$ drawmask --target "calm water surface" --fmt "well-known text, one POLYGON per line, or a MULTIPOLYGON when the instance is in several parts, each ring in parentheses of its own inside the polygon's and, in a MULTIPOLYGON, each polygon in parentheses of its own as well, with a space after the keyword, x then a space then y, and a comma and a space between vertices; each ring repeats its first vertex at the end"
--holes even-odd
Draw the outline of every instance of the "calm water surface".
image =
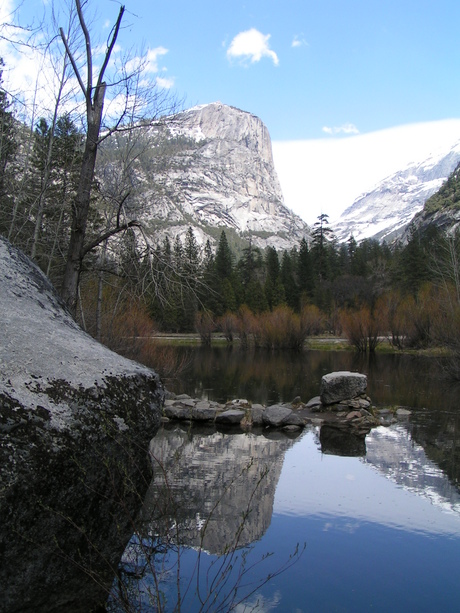
POLYGON ((162 430, 152 442, 151 451, 155 458, 155 475, 142 511, 141 543, 157 547, 151 560, 135 538, 125 552, 125 569, 138 572, 136 598, 150 611, 149 592, 157 594, 158 579, 167 610, 174 610, 180 597, 183 611, 226 611, 243 596, 250 596, 234 610, 299 612, 336 611, 458 611, 460 594, 459 570, 460 556, 460 460, 458 390, 443 379, 437 361, 406 356, 378 355, 372 362, 347 352, 307 352, 300 356, 287 353, 244 352, 222 348, 205 350, 198 348, 190 351, 189 367, 178 380, 166 382, 172 391, 222 401, 241 397, 266 404, 291 400, 299 394, 304 401, 318 394, 322 374, 338 370, 354 370, 368 374, 368 392, 375 404, 404 406, 412 410, 410 418, 387 427, 376 428, 366 437, 364 453, 357 457, 335 456, 321 446, 319 428, 311 427, 295 438, 269 432, 254 434, 202 431, 174 425, 162 430), (177 540, 183 544, 177 557, 177 540), (165 498, 175 503, 164 506, 165 498))

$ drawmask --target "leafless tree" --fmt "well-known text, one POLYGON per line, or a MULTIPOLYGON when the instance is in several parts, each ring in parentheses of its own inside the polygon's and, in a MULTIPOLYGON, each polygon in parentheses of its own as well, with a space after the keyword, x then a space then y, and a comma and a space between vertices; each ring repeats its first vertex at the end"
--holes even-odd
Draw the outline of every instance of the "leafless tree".
POLYGON ((80 47, 78 40, 74 42, 60 28, 60 35, 83 97, 85 108, 86 130, 84 150, 77 192, 72 209, 72 223, 69 247, 61 294, 71 312, 75 315, 77 305, 78 291, 83 259, 91 251, 115 235, 126 230, 140 225, 138 220, 123 218, 123 206, 127 198, 122 195, 114 204, 118 210, 113 217, 114 223, 101 234, 86 242, 88 219, 99 144, 115 131, 130 130, 145 126, 148 121, 154 121, 165 114, 169 114, 176 108, 176 102, 169 94, 151 82, 147 88, 141 78, 146 66, 147 59, 140 59, 133 69, 133 63, 126 58, 120 67, 118 75, 107 81, 106 74, 119 34, 126 7, 121 6, 107 43, 104 59, 97 75, 94 74, 93 53, 91 35, 86 23, 83 8, 88 2, 82 4, 79 0, 74 0, 80 28, 83 38, 83 61, 79 57, 80 47), (107 125, 103 125, 104 102, 108 88, 112 88, 121 106, 118 116, 107 125))

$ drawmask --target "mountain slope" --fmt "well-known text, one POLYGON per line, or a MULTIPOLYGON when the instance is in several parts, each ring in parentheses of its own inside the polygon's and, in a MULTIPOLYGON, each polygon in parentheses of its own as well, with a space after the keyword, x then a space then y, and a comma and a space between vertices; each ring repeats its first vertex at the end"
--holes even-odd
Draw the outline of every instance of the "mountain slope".
POLYGON ((381 182, 371 191, 358 198, 350 207, 345 210, 337 221, 333 224, 333 228, 339 241, 345 241, 352 233, 356 241, 371 237, 381 240, 391 240, 401 234, 416 214, 422 210, 428 198, 437 192, 460 161, 460 140, 446 151, 445 149, 437 152, 420 162, 411 164, 390 176, 381 182))
POLYGON ((193 226, 198 242, 202 244, 209 238, 214 243, 223 229, 227 229, 240 239, 252 239, 253 243, 263 248, 270 244, 278 249, 290 248, 310 232, 307 224, 285 206, 280 186, 273 162, 270 137, 267 129, 260 119, 249 113, 218 103, 212 103, 182 112, 143 136, 151 138, 152 144, 141 153, 135 163, 132 175, 135 186, 137 208, 142 210, 142 217, 152 241, 159 242, 168 234, 169 238, 184 234, 189 226, 193 226))
POLYGON ((438 228, 444 231, 456 231, 460 226, 460 162, 439 190, 432 195, 426 202, 423 210, 416 214, 413 220, 413 224, 422 231, 429 226, 434 225, 438 228))

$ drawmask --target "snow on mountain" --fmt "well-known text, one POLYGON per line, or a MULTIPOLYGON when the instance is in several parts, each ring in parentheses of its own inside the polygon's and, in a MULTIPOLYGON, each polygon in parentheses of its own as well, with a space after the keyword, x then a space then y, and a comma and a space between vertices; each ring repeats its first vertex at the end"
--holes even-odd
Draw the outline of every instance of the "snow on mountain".
POLYGON ((449 151, 438 151, 419 163, 410 164, 403 169, 390 176, 378 184, 374 189, 358 198, 351 206, 344 211, 338 220, 331 225, 339 241, 345 241, 352 234, 357 241, 371 237, 381 240, 391 240, 401 233, 404 228, 410 223, 416 213, 422 210, 427 199, 438 190, 460 161, 460 140, 449 151))
POLYGON ((397 231, 408 223, 430 195, 436 191, 454 168, 458 153, 457 148, 460 141, 460 119, 453 119, 417 124, 412 124, 346 138, 327 138, 307 141, 273 142, 273 151, 275 164, 287 206, 312 225, 320 213, 328 213, 332 226, 344 241, 352 231, 356 239, 372 236, 390 236, 392 231, 397 231))

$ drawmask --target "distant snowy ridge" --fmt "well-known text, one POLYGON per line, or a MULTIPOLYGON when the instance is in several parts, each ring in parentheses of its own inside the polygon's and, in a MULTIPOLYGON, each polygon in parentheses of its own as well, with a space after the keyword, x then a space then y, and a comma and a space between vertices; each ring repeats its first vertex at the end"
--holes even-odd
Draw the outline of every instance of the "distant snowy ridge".
POLYGON ((417 213, 422 210, 427 199, 433 194, 437 192, 460 161, 460 139, 448 150, 438 150, 420 162, 409 164, 404 168, 383 180, 374 189, 358 198, 354 203, 343 212, 339 219, 332 224, 333 229, 340 243, 346 240, 352 235, 358 241, 368 238, 390 241, 401 234, 417 213))
POLYGON ((328 214, 332 225, 337 228, 343 241, 347 239, 345 235, 355 227, 356 238, 381 235, 390 236, 392 227, 395 231, 407 223, 420 208, 427 197, 439 188, 448 175, 452 165, 443 169, 442 164, 431 173, 431 178, 423 177, 425 165, 428 175, 430 166, 434 167, 445 157, 456 149, 460 140, 460 119, 449 119, 417 124, 411 124, 345 138, 323 138, 309 141, 273 142, 273 154, 286 205, 298 214, 309 224, 313 224, 321 213, 328 214), (343 217, 359 202, 347 228, 347 219, 340 227, 343 217), (377 207, 373 215, 370 202, 365 200, 376 191, 380 192, 373 203, 377 207), (357 228, 361 215, 365 215, 362 226, 357 228), (425 184, 417 195, 419 181, 425 184), (387 180, 388 191, 385 195, 384 184, 387 180), (413 212, 409 203, 413 195, 413 212), (401 190, 398 194, 398 182, 401 190))

